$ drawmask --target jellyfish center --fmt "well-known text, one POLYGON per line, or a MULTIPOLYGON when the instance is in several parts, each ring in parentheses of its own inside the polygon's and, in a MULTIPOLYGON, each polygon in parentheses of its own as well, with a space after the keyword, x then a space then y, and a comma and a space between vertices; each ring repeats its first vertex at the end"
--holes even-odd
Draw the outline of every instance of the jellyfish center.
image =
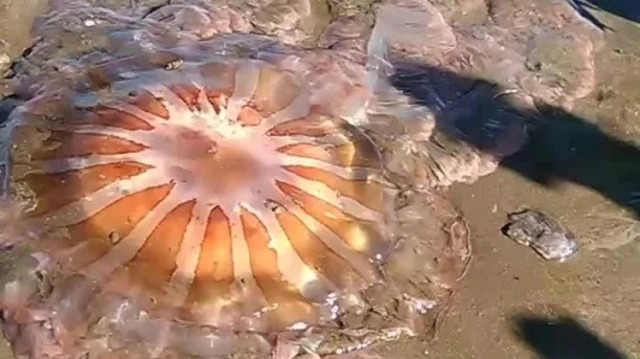
POLYGON ((172 159, 170 166, 171 176, 178 181, 184 182, 191 186, 195 185, 200 190, 204 190, 209 193, 228 195, 249 186, 256 179, 260 177, 262 166, 261 161, 247 148, 253 144, 234 139, 215 136, 206 133, 184 128, 180 128, 175 131, 171 138, 165 145, 161 145, 168 158, 172 159))

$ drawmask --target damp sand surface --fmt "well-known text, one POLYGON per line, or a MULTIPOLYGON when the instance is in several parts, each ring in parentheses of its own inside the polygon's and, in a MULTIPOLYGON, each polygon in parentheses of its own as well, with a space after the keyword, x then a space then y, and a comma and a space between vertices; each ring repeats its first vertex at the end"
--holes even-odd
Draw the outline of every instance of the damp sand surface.
MULTIPOLYGON (((472 266, 454 303, 435 340, 429 344, 406 342, 389 349, 389 353, 404 352, 403 358, 438 358, 443 359, 466 358, 640 358, 640 342, 637 329, 640 325, 640 310, 636 305, 640 300, 640 224, 630 213, 598 191, 573 182, 560 180, 551 187, 536 183, 507 168, 501 169, 471 185, 455 185, 450 192, 454 201, 464 213, 473 233, 474 255, 472 266), (564 263, 546 262, 532 250, 515 243, 503 236, 500 231, 506 220, 506 214, 522 207, 533 207, 552 215, 574 231, 583 247, 575 258, 564 263)), ((636 85, 640 79, 640 25, 606 13, 601 13, 599 17, 616 31, 607 33, 605 47, 597 59, 598 83, 593 94, 577 103, 573 111, 576 116, 595 125, 604 133, 612 137, 638 144, 640 136, 640 88, 636 85)))
MULTIPOLYGON (((462 210, 473 232, 474 258, 471 268, 440 327, 436 339, 427 343, 417 338, 381 345, 374 350, 382 356, 403 359, 426 358, 555 358, 559 357, 540 354, 550 342, 558 351, 565 347, 565 358, 585 358, 581 353, 588 348, 592 353, 606 353, 612 358, 640 358, 640 342, 635 328, 640 327, 640 245, 640 224, 602 193, 574 182, 560 180, 551 187, 539 184, 507 168, 501 168, 496 172, 470 185, 455 185, 449 192, 456 205, 462 210), (583 248, 577 256, 565 263, 546 262, 530 249, 517 244, 502 236, 500 229, 506 221, 506 214, 523 207, 534 207, 553 216, 575 232, 583 248), (528 337, 529 330, 536 330, 528 337)), ((607 33, 605 47, 597 60, 598 84, 592 95, 578 102, 573 110, 576 116, 595 125, 610 136, 639 144, 640 134, 640 64, 640 26, 624 19, 604 13, 599 17, 616 31, 607 33)), ((0 0, 0 38, 11 45, 6 52, 11 58, 20 53, 27 42, 28 32, 23 23, 12 20, 15 12, 7 1, 0 0)), ((19 9, 36 13, 45 7, 35 2, 19 9)), ((0 359, 12 357, 6 344, 0 344, 0 359)))

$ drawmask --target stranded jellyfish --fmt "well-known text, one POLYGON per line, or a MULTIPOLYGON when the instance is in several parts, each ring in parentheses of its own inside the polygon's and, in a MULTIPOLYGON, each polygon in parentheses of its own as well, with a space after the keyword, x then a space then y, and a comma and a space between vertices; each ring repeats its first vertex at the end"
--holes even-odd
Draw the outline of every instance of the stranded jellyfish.
MULTIPOLYGON (((259 60, 209 57, 204 61, 173 61, 157 66, 132 58, 115 60, 95 66, 68 88, 47 88, 14 112, 4 132, 12 146, 7 160, 8 192, 24 209, 20 224, 32 234, 32 245, 58 263, 67 277, 87 278, 92 290, 68 290, 63 295, 73 303, 87 301, 86 296, 115 296, 147 313, 179 323, 248 332, 273 333, 327 323, 335 318, 341 307, 360 303, 363 290, 381 279, 378 263, 385 258, 391 243, 387 234, 386 201, 381 176, 380 155, 363 132, 333 114, 330 107, 313 100, 304 77, 259 60)), ((70 332, 68 321, 60 320, 63 331, 70 332)), ((59 299, 53 314, 63 315, 59 299)))

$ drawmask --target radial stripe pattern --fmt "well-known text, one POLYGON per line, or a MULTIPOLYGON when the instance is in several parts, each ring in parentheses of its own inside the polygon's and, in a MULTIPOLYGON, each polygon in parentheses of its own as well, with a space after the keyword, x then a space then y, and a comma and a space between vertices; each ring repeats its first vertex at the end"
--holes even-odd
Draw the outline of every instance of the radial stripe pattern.
POLYGON ((40 246, 56 256, 64 266, 102 283, 104 290, 115 291, 156 309, 171 310, 180 320, 240 330, 276 331, 300 323, 313 324, 332 319, 339 304, 357 301, 366 287, 381 278, 377 263, 389 249, 386 202, 381 182, 380 156, 365 135, 345 121, 328 115, 327 108, 312 101, 303 77, 254 60, 214 59, 204 63, 185 63, 169 69, 131 61, 109 62, 91 70, 73 91, 49 91, 21 107, 12 117, 9 128, 12 146, 9 169, 12 194, 29 206, 24 220, 34 228, 46 228, 40 246))

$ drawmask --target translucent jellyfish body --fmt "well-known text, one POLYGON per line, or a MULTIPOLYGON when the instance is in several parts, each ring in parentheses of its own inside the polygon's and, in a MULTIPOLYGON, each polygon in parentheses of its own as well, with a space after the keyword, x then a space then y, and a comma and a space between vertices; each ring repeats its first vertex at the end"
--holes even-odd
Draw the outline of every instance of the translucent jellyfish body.
MULTIPOLYGON (((147 349, 142 356, 163 353, 166 348, 180 346, 179 352, 201 356, 233 352, 224 333, 250 333, 258 344, 266 335, 333 323, 341 309, 360 304, 364 290, 382 279, 379 265, 390 249, 388 201, 382 183, 380 156, 372 142, 357 128, 336 116, 330 103, 313 96, 308 79, 278 65, 283 63, 236 57, 206 56, 193 61, 175 55, 174 60, 151 62, 144 56, 112 60, 87 68, 66 88, 49 86, 14 112, 3 133, 11 147, 5 155, 6 193, 24 208, 19 227, 28 229, 31 246, 62 274, 39 311, 29 304, 33 298, 13 302, 14 322, 41 321, 46 342, 55 342, 60 358, 88 352, 113 353, 125 344, 106 343, 99 331, 114 330, 147 349)), ((34 358, 47 345, 26 344, 34 358)), ((47 271, 55 271, 51 265, 43 264, 47 271)), ((25 336, 25 325, 16 336, 25 336)))

